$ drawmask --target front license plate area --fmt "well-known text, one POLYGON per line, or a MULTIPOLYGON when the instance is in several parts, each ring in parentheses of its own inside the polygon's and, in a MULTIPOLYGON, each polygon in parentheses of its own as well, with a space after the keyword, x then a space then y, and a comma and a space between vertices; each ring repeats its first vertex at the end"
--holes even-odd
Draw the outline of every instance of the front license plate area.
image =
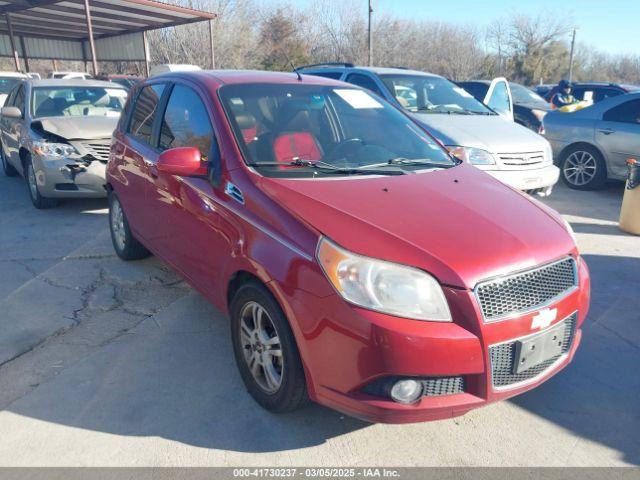
POLYGON ((562 354, 563 341, 563 337, 565 325, 563 323, 545 332, 521 341, 517 341, 515 345, 515 355, 513 369, 513 373, 518 374, 527 370, 543 362, 562 354))

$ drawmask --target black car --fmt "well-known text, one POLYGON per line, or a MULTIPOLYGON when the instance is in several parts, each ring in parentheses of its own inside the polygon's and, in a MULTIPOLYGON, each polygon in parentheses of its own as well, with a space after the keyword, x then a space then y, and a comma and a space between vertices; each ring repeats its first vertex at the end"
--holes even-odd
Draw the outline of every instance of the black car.
MULTIPOLYGON (((512 97, 514 118, 515 122, 528 128, 536 132, 540 133, 542 128, 542 120, 551 107, 545 100, 536 93, 525 86, 511 82, 509 82, 512 97)), ((474 80, 472 81, 458 82, 458 84, 479 101, 484 102, 491 82, 487 80, 474 80)))
MULTIPOLYGON (((640 86, 629 85, 613 83, 604 83, 592 82, 590 83, 572 83, 573 89, 572 93, 575 98, 581 101, 587 99, 591 99, 595 103, 607 98, 616 96, 632 92, 640 91, 640 86)), ((544 99, 549 103, 558 90, 557 84, 547 92, 544 99)))

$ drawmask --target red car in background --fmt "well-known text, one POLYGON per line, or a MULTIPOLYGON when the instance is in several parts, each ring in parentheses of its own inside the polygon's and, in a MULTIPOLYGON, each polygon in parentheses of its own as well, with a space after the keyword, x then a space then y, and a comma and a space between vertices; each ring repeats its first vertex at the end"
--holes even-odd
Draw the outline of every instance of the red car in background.
POLYGON ((254 400, 271 411, 284 412, 300 407, 309 399, 365 420, 396 423, 424 421, 455 416, 493 401, 511 397, 540 384, 569 364, 581 340, 581 326, 588 311, 590 282, 587 266, 578 253, 570 227, 558 214, 477 169, 454 159, 428 134, 403 113, 371 93, 335 80, 287 73, 203 71, 161 74, 134 87, 114 135, 108 168, 109 216, 114 249, 121 258, 132 261, 152 252, 177 270, 193 287, 230 316, 233 347, 241 377, 254 400))

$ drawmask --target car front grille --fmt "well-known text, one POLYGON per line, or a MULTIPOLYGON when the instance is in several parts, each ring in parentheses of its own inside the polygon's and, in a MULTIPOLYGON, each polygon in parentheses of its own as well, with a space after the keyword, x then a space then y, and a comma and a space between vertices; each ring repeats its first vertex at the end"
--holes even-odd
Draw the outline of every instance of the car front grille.
POLYGON ((498 155, 500 159, 502 164, 508 166, 535 166, 544 163, 545 159, 544 152, 536 152, 512 153, 499 153, 498 155))
POLYGON ((554 366, 557 361, 569 352, 573 341, 577 318, 577 312, 564 320, 564 329, 562 341, 562 349, 560 354, 519 373, 514 373, 514 366, 517 340, 488 347, 491 366, 492 380, 493 386, 497 388, 513 386, 513 385, 533 379, 541 375, 554 366))
POLYGON ((95 159, 105 163, 109 160, 110 148, 111 139, 102 139, 100 140, 95 140, 79 142, 86 153, 95 159))
POLYGON ((540 308, 564 296, 574 290, 577 286, 577 274, 575 261, 571 256, 559 261, 519 273, 508 275, 479 283, 475 289, 475 294, 486 322, 495 321, 513 315, 522 313, 540 308))

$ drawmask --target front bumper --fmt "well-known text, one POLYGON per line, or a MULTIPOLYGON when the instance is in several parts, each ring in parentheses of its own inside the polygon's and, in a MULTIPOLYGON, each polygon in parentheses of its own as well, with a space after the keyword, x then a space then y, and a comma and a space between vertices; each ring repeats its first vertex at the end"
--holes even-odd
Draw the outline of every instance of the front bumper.
POLYGON ((557 309, 557 320, 546 328, 550 329, 578 311, 571 347, 564 356, 547 369, 529 381, 514 384, 513 388, 494 387, 491 375, 492 370, 489 348, 494 345, 528 336, 539 331, 531 328, 536 311, 500 321, 484 323, 472 291, 448 287, 443 288, 455 322, 449 323, 425 322, 398 318, 351 306, 336 296, 321 298, 300 290, 291 291, 281 290, 277 294, 287 297, 286 314, 292 321, 304 364, 310 397, 319 403, 355 417, 374 422, 393 423, 410 423, 454 417, 486 404, 514 396, 536 387, 564 368, 572 359, 580 343, 582 333, 581 326, 588 311, 590 283, 586 263, 579 261, 579 288, 548 307, 557 309), (424 396, 416 404, 406 405, 397 403, 386 397, 364 393, 363 388, 382 378, 391 377, 464 377, 463 393, 435 396, 424 396))
POLYGON ((33 154, 32 158, 39 190, 42 196, 52 198, 106 198, 106 164, 97 160, 89 162, 80 162, 70 159, 53 159, 33 154))
POLYGON ((506 184, 511 186, 519 190, 527 191, 534 190, 543 190, 554 186, 558 181, 560 172, 557 166, 553 165, 549 165, 543 168, 526 170, 525 169, 515 170, 483 170, 487 173, 506 184))

